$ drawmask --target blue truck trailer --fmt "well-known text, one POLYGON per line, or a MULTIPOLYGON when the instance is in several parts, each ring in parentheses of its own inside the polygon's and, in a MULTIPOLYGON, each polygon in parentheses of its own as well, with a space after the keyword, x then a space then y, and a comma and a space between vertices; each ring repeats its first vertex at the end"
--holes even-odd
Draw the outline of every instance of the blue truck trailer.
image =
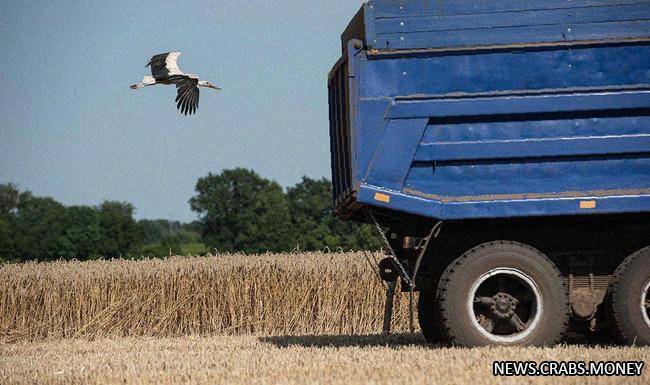
POLYGON ((431 342, 446 340, 458 345, 546 345, 560 341, 569 329, 584 333, 611 331, 623 342, 650 345, 650 20, 650 1, 638 0, 507 0, 376 0, 365 3, 342 34, 342 55, 328 76, 333 198, 337 217, 379 224, 384 230, 392 257, 382 264, 386 277, 400 277, 405 288, 419 291, 418 316, 423 334, 431 342))

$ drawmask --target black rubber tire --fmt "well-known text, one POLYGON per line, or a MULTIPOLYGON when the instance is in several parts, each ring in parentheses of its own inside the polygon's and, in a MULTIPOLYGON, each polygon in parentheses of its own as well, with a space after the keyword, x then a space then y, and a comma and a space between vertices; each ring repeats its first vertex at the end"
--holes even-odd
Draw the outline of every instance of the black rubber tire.
POLYGON ((480 245, 468 251, 449 265, 443 274, 438 285, 437 295, 441 330, 444 335, 452 345, 469 347, 493 345, 516 346, 542 346, 555 345, 561 341, 567 329, 570 314, 568 290, 560 273, 555 264, 539 251, 529 246, 511 241, 496 241, 480 245), (482 334, 472 321, 470 313, 467 309, 467 302, 472 287, 482 275, 496 268, 509 268, 516 269, 530 278, 537 286, 543 305, 538 324, 526 337, 516 341, 495 341, 482 334))
POLYGON ((650 328, 644 320, 640 304, 643 289, 650 280, 650 247, 646 247, 627 257, 615 272, 609 290, 609 308, 611 312, 611 318, 614 322, 618 336, 623 343, 638 346, 650 346, 650 328))
POLYGON ((424 337, 427 342, 431 344, 437 344, 443 342, 444 339, 440 331, 438 312, 438 308, 436 298, 436 291, 433 289, 425 289, 419 292, 418 307, 418 321, 424 337))

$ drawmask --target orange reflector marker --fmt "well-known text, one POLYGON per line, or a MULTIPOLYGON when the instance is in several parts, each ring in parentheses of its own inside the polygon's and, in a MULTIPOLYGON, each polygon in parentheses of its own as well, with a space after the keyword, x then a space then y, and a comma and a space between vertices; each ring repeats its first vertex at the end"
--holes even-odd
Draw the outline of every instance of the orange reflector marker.
POLYGON ((392 198, 388 195, 380 193, 375 193, 374 198, 377 202, 378 201, 386 203, 390 203, 390 200, 392 198))
POLYGON ((598 206, 597 205, 595 200, 592 200, 588 201, 580 201, 580 208, 583 209, 594 209, 598 206))

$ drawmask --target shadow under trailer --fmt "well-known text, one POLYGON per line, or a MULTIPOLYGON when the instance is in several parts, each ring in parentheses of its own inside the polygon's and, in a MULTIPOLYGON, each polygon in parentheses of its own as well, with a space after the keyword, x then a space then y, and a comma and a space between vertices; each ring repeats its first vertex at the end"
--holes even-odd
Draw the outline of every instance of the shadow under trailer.
POLYGON ((541 346, 559 343, 569 330, 584 333, 610 333, 626 344, 650 345, 650 1, 624 0, 473 1, 378 0, 365 3, 342 35, 342 56, 329 74, 330 137, 335 214, 341 218, 376 224, 383 232, 388 252, 379 269, 391 290, 399 279, 403 291, 419 291, 418 316, 423 334, 429 342, 446 341, 460 346, 503 345, 541 346))

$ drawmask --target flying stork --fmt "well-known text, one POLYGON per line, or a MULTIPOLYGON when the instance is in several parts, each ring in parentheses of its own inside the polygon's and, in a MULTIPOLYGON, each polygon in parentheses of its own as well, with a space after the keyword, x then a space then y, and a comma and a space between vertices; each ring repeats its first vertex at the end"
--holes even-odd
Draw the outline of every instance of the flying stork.
POLYGON ((151 67, 152 76, 145 76, 141 83, 134 84, 129 87, 133 90, 158 84, 169 85, 175 85, 177 90, 177 96, 175 100, 177 103, 177 107, 184 115, 195 113, 198 107, 199 101, 199 87, 208 87, 218 90, 222 89, 204 80, 199 80, 197 75, 183 73, 178 67, 177 62, 180 52, 169 52, 167 53, 159 54, 152 57, 145 67, 151 67))

